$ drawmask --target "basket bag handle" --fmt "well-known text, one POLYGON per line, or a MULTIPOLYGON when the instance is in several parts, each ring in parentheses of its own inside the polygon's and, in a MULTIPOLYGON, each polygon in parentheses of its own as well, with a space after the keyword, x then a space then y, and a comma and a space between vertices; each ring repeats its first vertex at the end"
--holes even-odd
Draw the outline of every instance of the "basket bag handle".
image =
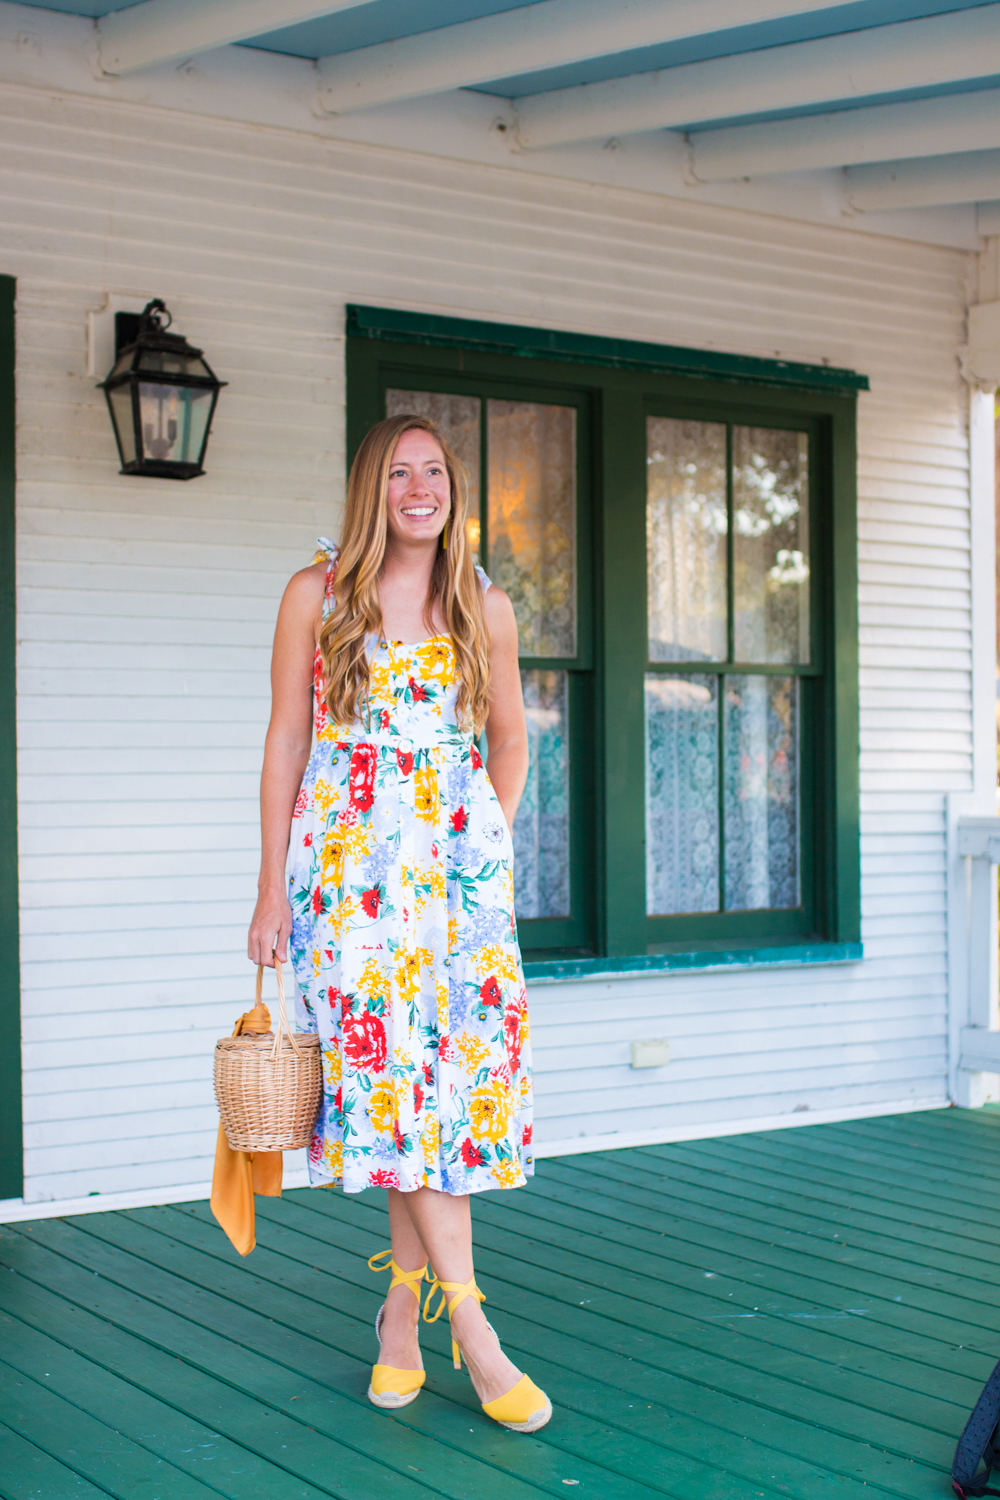
MULTIPOLYGON (((279 1054, 283 1035, 286 1036, 297 1057, 301 1057, 301 1052, 293 1030, 289 1024, 286 1006, 282 964, 276 953, 273 953, 278 995, 278 1022, 271 1057, 272 1061, 276 1060, 279 1054)), ((259 1008, 263 1003, 262 994, 264 965, 258 964, 256 982, 256 1004, 259 1008)))

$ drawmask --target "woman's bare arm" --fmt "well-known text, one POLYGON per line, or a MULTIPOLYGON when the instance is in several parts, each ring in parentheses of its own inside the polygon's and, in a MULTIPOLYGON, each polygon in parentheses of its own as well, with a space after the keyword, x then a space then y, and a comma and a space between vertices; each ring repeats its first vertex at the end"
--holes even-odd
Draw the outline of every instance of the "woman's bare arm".
POLYGON ((526 783, 529 762, 527 733, 517 652, 517 628, 512 606, 507 595, 495 586, 490 588, 484 601, 487 625, 490 633, 490 707, 486 727, 489 776, 509 827, 513 829, 514 818, 526 783))
POLYGON ((272 950, 285 962, 292 920, 285 883, 285 870, 294 804, 310 754, 312 734, 312 679, 317 627, 321 617, 326 565, 321 562, 294 575, 284 593, 276 626, 271 667, 272 709, 266 738, 260 795, 261 819, 261 862, 257 902, 248 935, 248 955, 253 962, 273 965, 272 950))

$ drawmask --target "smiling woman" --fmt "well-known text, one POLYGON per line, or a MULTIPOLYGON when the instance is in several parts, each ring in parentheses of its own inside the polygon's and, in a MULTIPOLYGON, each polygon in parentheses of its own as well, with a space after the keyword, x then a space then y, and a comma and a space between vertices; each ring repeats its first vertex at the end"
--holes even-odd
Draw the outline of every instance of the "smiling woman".
POLYGON ((531 1073, 526 991, 515 927, 512 825, 527 773, 528 746, 517 661, 517 630, 510 601, 475 565, 466 544, 467 497, 463 468, 429 419, 405 413, 380 422, 363 440, 351 471, 342 546, 323 540, 315 563, 291 579, 279 613, 273 660, 273 707, 262 781, 262 864, 259 899, 248 937, 250 958, 265 963, 291 949, 301 997, 299 1022, 322 1039, 325 1089, 309 1155, 313 1183, 389 1189, 392 1282, 375 1327, 382 1351, 368 1393, 374 1405, 394 1409, 415 1400, 424 1380, 417 1337, 418 1287, 431 1260, 442 1299, 454 1321, 455 1366, 464 1352, 486 1414, 516 1431, 533 1431, 548 1421, 552 1409, 544 1394, 509 1362, 482 1313, 473 1271, 469 1194, 522 1185, 532 1172, 531 1073), (489 749, 490 777, 473 737, 483 729, 489 749), (283 869, 292 843, 291 882, 285 889, 283 869))

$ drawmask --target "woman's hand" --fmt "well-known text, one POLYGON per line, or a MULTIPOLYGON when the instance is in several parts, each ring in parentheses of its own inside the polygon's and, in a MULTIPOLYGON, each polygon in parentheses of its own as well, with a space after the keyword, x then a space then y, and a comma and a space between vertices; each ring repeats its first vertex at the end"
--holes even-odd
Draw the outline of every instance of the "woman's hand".
POLYGON ((274 967, 274 953, 283 962, 287 961, 287 946, 292 927, 292 913, 287 897, 283 890, 260 892, 248 934, 248 955, 252 963, 274 967))

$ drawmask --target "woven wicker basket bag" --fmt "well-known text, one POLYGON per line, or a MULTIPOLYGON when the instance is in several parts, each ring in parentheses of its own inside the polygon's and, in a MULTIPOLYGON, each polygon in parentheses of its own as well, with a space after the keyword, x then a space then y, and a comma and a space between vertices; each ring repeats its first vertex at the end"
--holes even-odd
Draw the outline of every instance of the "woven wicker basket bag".
MULTIPOLYGON (((322 1079, 320 1040, 317 1034, 293 1032, 287 1017, 281 961, 275 956, 279 1019, 275 1035, 242 1034, 217 1041, 214 1060, 214 1087, 222 1124, 231 1147, 239 1152, 263 1152, 308 1147, 321 1103, 322 1079)), ((263 966, 257 966, 256 1005, 262 1006, 263 966)))

